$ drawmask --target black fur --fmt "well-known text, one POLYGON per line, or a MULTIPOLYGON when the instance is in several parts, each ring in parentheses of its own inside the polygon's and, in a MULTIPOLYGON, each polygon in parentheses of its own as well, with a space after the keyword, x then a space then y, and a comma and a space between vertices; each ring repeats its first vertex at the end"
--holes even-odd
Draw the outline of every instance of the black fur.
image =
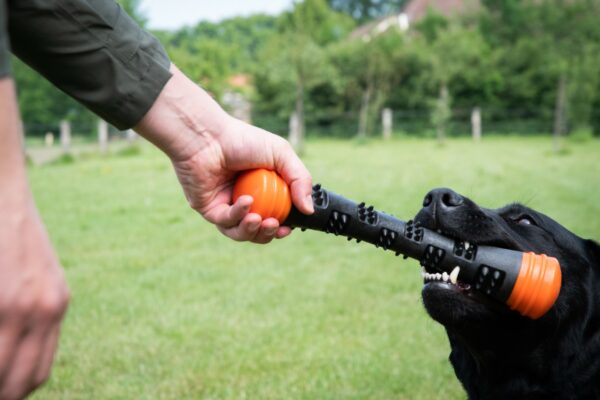
POLYGON ((414 219, 427 228, 441 231, 446 235, 476 244, 485 244, 522 251, 531 251, 555 257, 560 261, 563 282, 557 302, 549 312, 538 320, 532 320, 521 316, 506 307, 469 290, 461 290, 458 286, 442 283, 429 283, 424 286, 422 294, 425 307, 431 316, 445 327, 451 348, 450 361, 470 399, 600 399, 600 246, 594 241, 581 239, 548 217, 519 204, 514 204, 495 210, 481 208, 470 200, 448 189, 435 189, 425 197, 424 207, 414 219))

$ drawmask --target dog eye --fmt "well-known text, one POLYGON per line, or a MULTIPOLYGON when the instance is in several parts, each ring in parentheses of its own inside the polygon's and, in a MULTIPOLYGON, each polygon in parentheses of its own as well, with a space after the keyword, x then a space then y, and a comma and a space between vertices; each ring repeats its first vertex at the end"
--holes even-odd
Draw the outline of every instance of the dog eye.
POLYGON ((517 218, 515 221, 517 224, 527 226, 532 225, 536 225, 532 218, 528 216, 524 215, 517 218))

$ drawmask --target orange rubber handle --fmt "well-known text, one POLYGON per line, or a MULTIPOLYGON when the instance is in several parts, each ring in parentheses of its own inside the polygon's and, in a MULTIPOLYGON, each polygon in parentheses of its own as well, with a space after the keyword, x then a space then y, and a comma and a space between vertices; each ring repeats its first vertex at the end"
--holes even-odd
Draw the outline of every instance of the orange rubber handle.
POLYGON ((265 169, 256 169, 243 172, 238 177, 233 189, 233 203, 242 195, 251 195, 254 199, 249 212, 259 214, 263 219, 270 218, 274 218, 278 220, 280 224, 284 222, 290 212, 292 204, 289 188, 286 182, 276 172, 265 169))
POLYGON ((554 304, 560 292, 562 276, 558 259, 544 255, 538 255, 531 252, 523 254, 520 271, 510 296, 507 301, 507 305, 512 309, 517 311, 523 315, 535 319, 539 318, 545 314, 554 304))

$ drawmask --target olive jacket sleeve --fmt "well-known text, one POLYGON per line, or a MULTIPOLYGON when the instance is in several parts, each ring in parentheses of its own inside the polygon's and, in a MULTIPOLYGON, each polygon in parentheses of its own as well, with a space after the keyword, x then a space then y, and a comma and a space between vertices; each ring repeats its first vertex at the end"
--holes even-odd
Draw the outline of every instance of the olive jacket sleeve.
MULTIPOLYGON (((76 99, 108 122, 121 129, 127 129, 138 123, 152 105, 171 75, 169 71, 170 61, 163 47, 153 36, 138 26, 114 0, 0 0, 6 3, 4 11, 7 15, 7 29, 12 52, 63 91, 76 99)), ((0 43, 2 34, 0 29, 0 43)))

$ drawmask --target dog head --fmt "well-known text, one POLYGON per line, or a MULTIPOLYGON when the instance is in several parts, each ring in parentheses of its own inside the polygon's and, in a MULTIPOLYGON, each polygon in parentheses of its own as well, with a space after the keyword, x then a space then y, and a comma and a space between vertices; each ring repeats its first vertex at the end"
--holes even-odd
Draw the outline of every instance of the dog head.
POLYGON ((476 356, 491 352, 508 351, 512 354, 517 347, 526 351, 543 343, 551 343, 560 337, 583 335, 590 330, 600 331, 600 246, 593 241, 580 238, 547 216, 519 204, 512 204, 499 209, 488 209, 480 207, 471 200, 448 189, 434 189, 425 196, 423 207, 415 218, 423 227, 440 232, 446 236, 479 245, 487 245, 526 252, 530 251, 559 259, 563 280, 560 294, 555 304, 548 313, 536 321, 521 316, 504 305, 475 291, 468 284, 433 281, 425 283, 422 292, 423 302, 429 315, 446 328, 452 344, 460 342, 476 356))

